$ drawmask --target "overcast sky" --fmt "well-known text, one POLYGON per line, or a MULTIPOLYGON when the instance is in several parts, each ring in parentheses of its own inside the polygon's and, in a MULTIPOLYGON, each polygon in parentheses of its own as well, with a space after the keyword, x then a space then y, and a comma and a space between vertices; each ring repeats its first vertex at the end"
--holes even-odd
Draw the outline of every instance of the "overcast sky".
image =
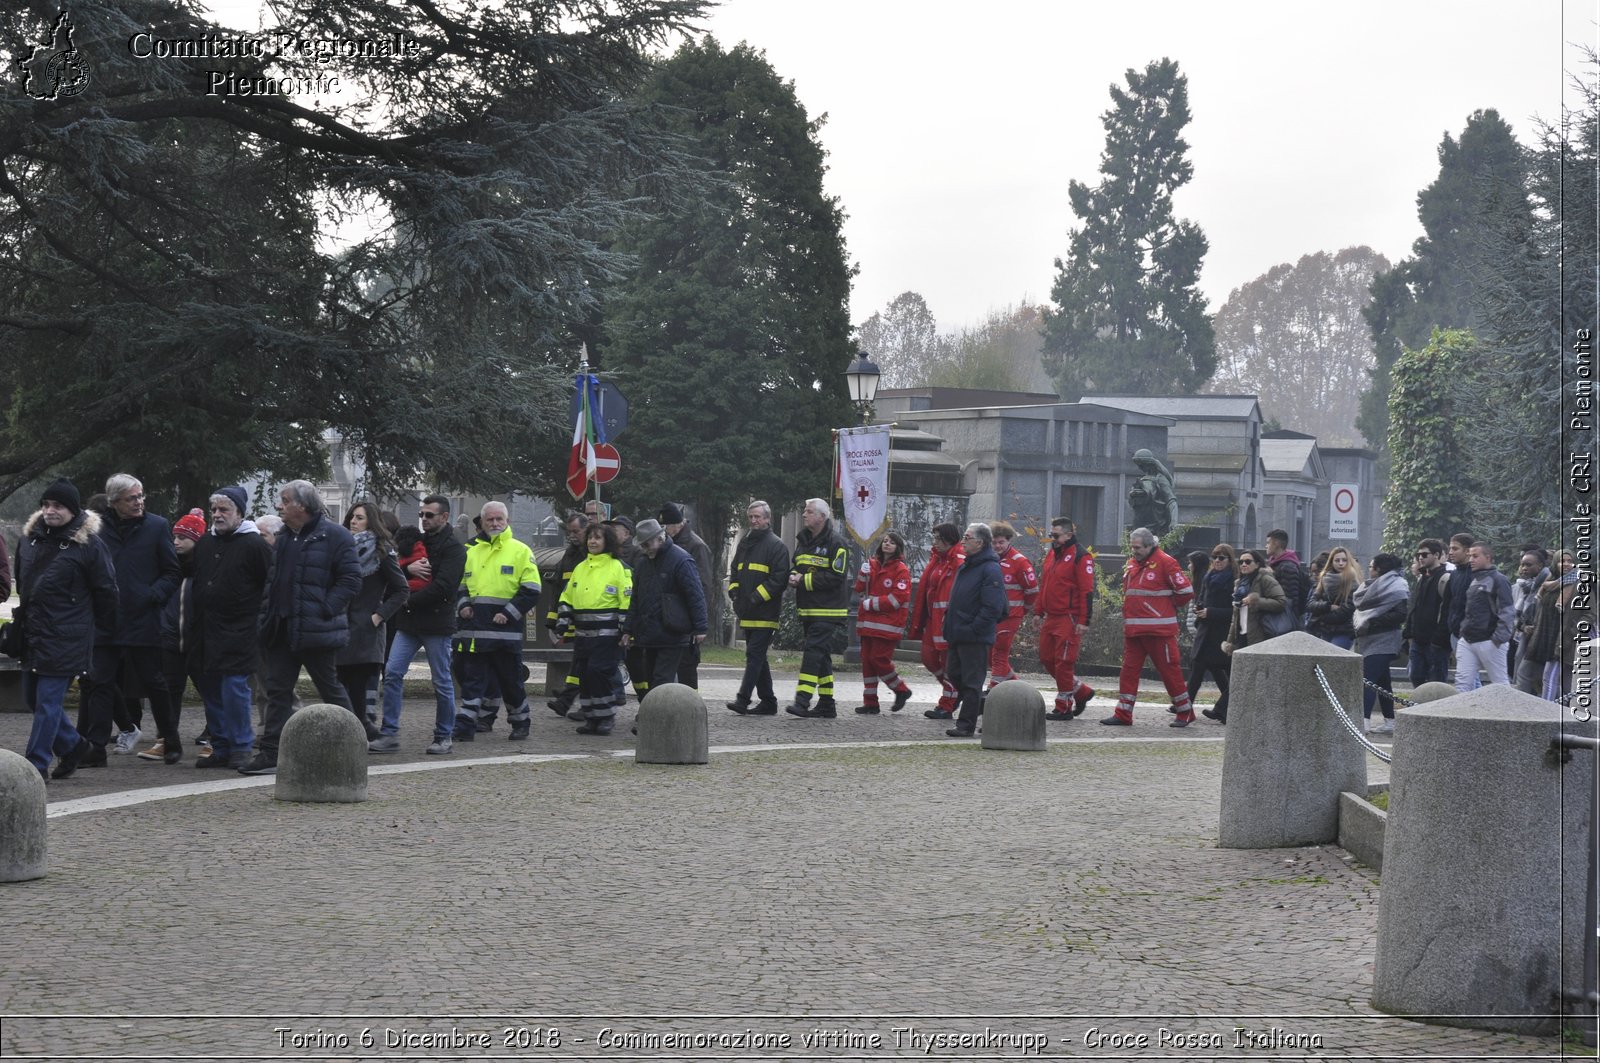
MULTIPOLYGON (((1143 0, 1125 5, 1047 0, 725 0, 705 26, 726 47, 746 41, 764 52, 813 117, 827 114, 820 136, 830 156, 826 188, 843 203, 848 254, 858 267, 850 318, 859 324, 904 290, 922 293, 944 332, 979 322, 992 308, 1046 299, 1074 220, 1066 197, 1069 179, 1096 183, 1109 84, 1165 55, 1188 76, 1192 120, 1186 131, 1195 177, 1176 197, 1178 215, 1199 223, 1210 242, 1200 282, 1214 312, 1239 285, 1304 254, 1364 244, 1397 261, 1420 234, 1414 198, 1437 174, 1437 145, 1445 132, 1458 136, 1472 110, 1493 107, 1530 143, 1535 117, 1558 121, 1569 72, 1580 68, 1579 43, 1595 43, 1600 0, 1352 0, 1338 5, 1236 0, 1143 0)), ((224 23, 253 27, 260 0, 212 0, 224 23)))
POLYGON ((979 321, 989 310, 1022 301, 1046 301, 1073 219, 1066 192, 1069 179, 1096 183, 1109 85, 1154 59, 1172 57, 1188 77, 1192 122, 1185 131, 1196 176, 1175 198, 1179 216, 1198 222, 1211 242, 1200 280, 1214 312, 1239 285, 1304 254, 1365 243, 1395 261, 1421 233, 1414 198, 1437 174, 1437 145, 1445 131, 1458 136, 1472 110, 1494 107, 1528 143, 1536 117, 1559 120, 1565 69, 1576 70, 1579 52, 1567 42, 1595 42, 1596 0, 1360 0, 1339 4, 1143 0, 1121 5, 1050 0, 995 0, 983 5, 942 0, 726 0, 707 27, 726 47, 743 40, 763 50, 812 115, 828 115, 820 137, 830 153, 826 188, 843 202, 849 256, 858 266, 850 317, 858 324, 906 289, 923 294, 943 331, 979 321))

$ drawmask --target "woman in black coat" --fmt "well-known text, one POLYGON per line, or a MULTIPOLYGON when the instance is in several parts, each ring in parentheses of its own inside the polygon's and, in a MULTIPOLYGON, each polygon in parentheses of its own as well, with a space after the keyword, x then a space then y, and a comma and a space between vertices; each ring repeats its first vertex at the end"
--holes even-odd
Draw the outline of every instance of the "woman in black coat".
POLYGON ((378 680, 382 671, 387 645, 386 624, 404 607, 409 596, 409 586, 398 565, 393 540, 375 505, 359 501, 348 510, 343 524, 352 534, 362 575, 361 587, 348 608, 349 640, 340 650, 336 661, 339 680, 349 694, 353 706, 366 723, 369 742, 379 736, 376 726, 378 680))
POLYGON ((1232 616, 1232 594, 1238 575, 1233 548, 1225 543, 1214 546, 1210 553, 1207 570, 1193 578, 1196 593, 1195 612, 1197 631, 1187 685, 1190 701, 1194 701, 1208 671, 1219 689, 1219 699, 1214 707, 1202 710, 1202 715, 1219 723, 1226 723, 1231 675, 1231 658, 1221 650, 1232 616))
POLYGON ((109 626, 117 613, 118 591, 109 551, 96 534, 101 523, 95 513, 82 509, 75 486, 59 479, 43 492, 40 510, 27 522, 19 545, 17 583, 27 644, 22 657, 25 696, 34 713, 26 756, 43 777, 47 773, 53 753, 61 759, 51 778, 70 777, 90 747, 67 719, 62 705, 72 677, 86 675, 91 665, 97 626, 109 626))

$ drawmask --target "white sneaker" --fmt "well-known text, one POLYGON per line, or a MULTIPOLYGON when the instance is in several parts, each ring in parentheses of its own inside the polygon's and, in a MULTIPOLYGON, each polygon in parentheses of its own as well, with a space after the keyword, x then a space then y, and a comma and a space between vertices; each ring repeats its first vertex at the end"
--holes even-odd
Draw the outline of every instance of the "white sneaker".
POLYGON ((137 728, 130 731, 121 731, 117 736, 113 753, 118 754, 131 754, 135 752, 135 747, 142 737, 142 731, 137 728))
POLYGON ((1368 734, 1394 734, 1394 722, 1390 719, 1385 719, 1369 727, 1368 734))

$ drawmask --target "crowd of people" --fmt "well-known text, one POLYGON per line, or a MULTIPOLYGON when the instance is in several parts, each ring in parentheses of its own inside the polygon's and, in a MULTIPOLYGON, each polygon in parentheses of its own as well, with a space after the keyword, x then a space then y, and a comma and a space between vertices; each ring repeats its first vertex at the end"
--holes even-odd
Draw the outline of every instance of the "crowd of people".
MULTIPOLYGON (((436 710, 428 754, 440 755, 493 730, 503 708, 511 741, 526 740, 532 727, 523 654, 531 616, 553 644, 572 647, 566 678, 548 708, 580 722, 579 734, 609 735, 630 682, 637 697, 666 682, 698 688, 700 654, 721 589, 707 544, 690 530, 683 506, 668 502, 654 520, 609 515, 597 501, 570 515, 555 587, 544 588, 532 548, 514 537, 504 503, 485 502, 469 542, 458 542, 445 496, 424 497, 415 528, 369 502, 356 502, 336 524, 312 483, 296 480, 279 490, 275 514, 251 520, 246 490, 228 485, 173 523, 147 511, 139 479, 119 473, 87 504, 68 480, 51 483, 25 526, 15 559, 20 604, 0 635, 0 650, 21 659, 33 722, 26 753, 41 775, 60 780, 121 752, 174 765, 184 757, 179 729, 184 692, 192 681, 206 710, 194 766, 270 775, 303 671, 324 701, 347 708, 364 726, 372 755, 398 752, 405 675, 418 653, 426 654, 436 710), (146 699, 159 737, 138 751, 146 699), (76 724, 64 704, 75 679, 81 695, 76 724)), ((1116 707, 1103 725, 1131 726, 1141 672, 1150 662, 1167 690, 1174 729, 1195 721, 1195 698, 1208 675, 1221 696, 1202 716, 1226 724, 1233 652, 1298 629, 1360 654, 1367 683, 1362 714, 1374 733, 1393 732, 1392 661, 1406 651, 1413 685, 1444 680, 1453 658, 1458 691, 1501 682, 1552 700, 1568 694, 1580 618, 1573 555, 1523 547, 1514 583, 1496 568, 1491 546, 1465 533, 1418 543, 1408 581, 1401 557, 1380 552, 1363 568, 1350 550, 1338 546, 1304 565, 1281 529, 1268 532, 1265 549, 1218 546, 1189 555, 1187 572, 1146 527, 1133 530, 1121 576, 1123 649, 1116 707), (1178 637, 1185 618, 1194 637, 1186 676, 1178 637)), ((1055 518, 1038 567, 1014 545, 1015 529, 1007 522, 934 525, 920 582, 913 582, 904 536, 889 529, 855 570, 827 499, 807 499, 793 553, 773 531, 770 505, 750 502, 725 588, 745 644, 745 667, 730 712, 776 716, 779 702, 768 657, 789 592, 803 632, 803 656, 787 713, 804 720, 837 718, 833 658, 843 650, 852 604, 860 639, 863 695, 855 714, 879 715, 881 685, 899 713, 913 697, 894 660, 903 636, 921 642, 921 661, 942 687, 926 718, 948 721, 950 737, 973 735, 989 689, 1014 677, 1013 642, 1029 614, 1039 618, 1038 663, 1055 681, 1050 721, 1081 717, 1095 692, 1076 672, 1096 601, 1095 554, 1068 517, 1055 518)), ((10 594, 11 564, 0 539, 0 590, 10 594)))

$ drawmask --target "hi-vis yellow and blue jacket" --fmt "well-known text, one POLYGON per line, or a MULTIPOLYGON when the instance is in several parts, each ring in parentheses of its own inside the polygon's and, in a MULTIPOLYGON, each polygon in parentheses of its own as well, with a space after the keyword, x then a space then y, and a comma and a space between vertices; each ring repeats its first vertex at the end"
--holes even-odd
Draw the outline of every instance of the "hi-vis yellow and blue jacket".
POLYGON ((558 606, 558 617, 554 628, 563 638, 574 637, 580 640, 605 638, 618 639, 622 633, 623 620, 631 604, 633 584, 631 571, 617 558, 607 553, 590 554, 575 568, 562 593, 558 606))
POLYGON ((530 547, 514 538, 509 527, 491 539, 477 538, 466 549, 466 561, 457 599, 458 623, 455 644, 466 652, 485 651, 505 646, 520 647, 524 636, 525 616, 534 609, 541 591, 539 571, 530 547), (504 615, 508 622, 500 625, 493 622, 496 615, 504 615), (470 607, 471 617, 459 617, 460 611, 470 607))
POLYGON ((835 522, 831 519, 814 535, 807 529, 802 529, 797 538, 792 571, 801 575, 796 596, 797 613, 802 622, 820 620, 845 623, 848 615, 850 584, 847 576, 848 548, 836 529, 835 522))
POLYGON ((740 627, 746 629, 778 629, 782 596, 787 589, 791 562, 789 553, 780 538, 768 529, 750 529, 737 546, 731 570, 729 593, 740 627))

